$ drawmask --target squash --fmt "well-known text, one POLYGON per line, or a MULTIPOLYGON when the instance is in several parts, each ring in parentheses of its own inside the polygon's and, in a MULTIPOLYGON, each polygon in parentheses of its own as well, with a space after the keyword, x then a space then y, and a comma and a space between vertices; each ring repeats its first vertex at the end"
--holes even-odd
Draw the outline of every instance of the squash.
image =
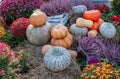
POLYGON ((116 29, 114 25, 108 22, 104 22, 106 23, 102 23, 99 29, 101 34, 103 34, 101 35, 107 38, 113 38, 116 34, 116 29))
POLYGON ((53 27, 51 30, 51 34, 52 38, 63 38, 67 35, 68 29, 67 27, 62 24, 58 24, 58 25, 53 27))
POLYGON ((30 19, 30 24, 31 24, 36 27, 39 27, 45 24, 47 20, 47 16, 44 12, 38 11, 36 11, 30 16, 29 21, 30 19))
POLYGON ((0 24, 0 38, 6 34, 4 27, 3 28, 0 24))
POLYGON ((77 52, 73 50, 68 50, 72 57, 72 59, 76 59, 77 55, 77 52))
POLYGON ((84 18, 88 20, 91 20, 95 22, 99 20, 101 18, 102 14, 99 10, 88 10, 90 11, 85 11, 83 15, 84 18))
POLYGON ((85 36, 87 34, 88 30, 86 27, 81 27, 81 28, 76 26, 76 24, 72 24, 69 29, 70 33, 75 36, 85 36))
POLYGON ((104 24, 104 20, 102 20, 101 17, 98 21, 93 23, 93 26, 88 28, 90 30, 95 30, 99 32, 99 27, 103 22, 104 24))
POLYGON ((68 67, 71 63, 71 59, 72 59, 70 54, 67 49, 63 48, 64 47, 55 46, 53 47, 47 51, 43 59, 43 61, 45 65, 45 67, 52 71, 61 71, 68 67))
POLYGON ((83 12, 87 11, 87 7, 84 5, 76 5, 78 6, 73 6, 72 9, 73 14, 80 13, 85 13, 83 12))
POLYGON ((56 46, 60 46, 65 48, 69 48, 71 46, 73 39, 71 34, 69 33, 67 33, 67 36, 63 38, 59 39, 52 38, 51 43, 52 44, 56 46))
POLYGON ((76 22, 76 26, 81 27, 92 27, 93 25, 93 21, 84 19, 85 18, 77 18, 76 22))
POLYGON ((96 37, 98 33, 96 30, 91 30, 88 32, 88 36, 96 37))
POLYGON ((34 27, 34 26, 30 24, 27 28, 26 33, 27 38, 30 43, 34 45, 43 45, 47 43, 50 39, 50 35, 51 27, 52 27, 50 23, 47 22, 46 24, 40 27, 34 27))
POLYGON ((52 45, 44 45, 42 48, 42 53, 41 51, 42 55, 45 55, 48 50, 54 46, 52 45))

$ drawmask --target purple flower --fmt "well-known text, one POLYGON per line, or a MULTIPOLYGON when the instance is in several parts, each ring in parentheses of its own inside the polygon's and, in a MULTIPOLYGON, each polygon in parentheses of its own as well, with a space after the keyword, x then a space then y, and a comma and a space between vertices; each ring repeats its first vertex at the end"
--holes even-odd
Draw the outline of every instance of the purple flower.
POLYGON ((94 64, 100 62, 100 57, 97 57, 91 56, 87 58, 87 64, 94 64))

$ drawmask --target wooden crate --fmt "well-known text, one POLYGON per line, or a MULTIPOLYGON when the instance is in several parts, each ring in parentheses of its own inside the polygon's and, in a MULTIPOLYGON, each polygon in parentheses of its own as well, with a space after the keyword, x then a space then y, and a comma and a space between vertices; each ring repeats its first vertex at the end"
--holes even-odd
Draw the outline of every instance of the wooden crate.
POLYGON ((52 26, 54 26, 58 24, 66 24, 68 20, 68 13, 64 13, 64 14, 57 15, 49 17, 48 18, 48 22, 51 23, 52 26))

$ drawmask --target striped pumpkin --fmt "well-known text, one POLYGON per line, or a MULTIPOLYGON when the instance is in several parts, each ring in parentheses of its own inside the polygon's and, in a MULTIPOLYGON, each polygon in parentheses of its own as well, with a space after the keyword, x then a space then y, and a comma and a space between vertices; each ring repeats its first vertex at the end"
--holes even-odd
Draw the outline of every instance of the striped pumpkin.
POLYGON ((64 47, 55 46, 51 48, 46 52, 46 53, 43 59, 45 66, 49 69, 53 71, 59 71, 63 70, 69 66, 71 62, 71 58, 72 59, 70 54, 67 49, 63 48, 64 47))

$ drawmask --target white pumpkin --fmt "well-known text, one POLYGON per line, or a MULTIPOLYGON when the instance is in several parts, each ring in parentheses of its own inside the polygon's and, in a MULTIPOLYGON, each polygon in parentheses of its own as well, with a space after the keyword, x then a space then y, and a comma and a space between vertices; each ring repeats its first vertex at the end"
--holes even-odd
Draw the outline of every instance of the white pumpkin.
POLYGON ((77 5, 79 6, 74 6, 73 5, 72 10, 74 14, 77 13, 85 13, 83 12, 87 11, 87 7, 84 5, 77 5))
POLYGON ((27 29, 26 32, 27 39, 31 44, 36 45, 43 45, 47 43, 50 39, 50 35, 51 27, 52 27, 50 23, 46 22, 46 24, 41 26, 42 27, 34 27, 34 26, 30 24, 27 29))
POLYGON ((116 34, 116 29, 114 25, 108 22, 104 22, 106 23, 102 23, 99 28, 100 32, 102 35, 103 36, 107 38, 113 38, 116 34))
POLYGON ((63 70, 69 66, 71 62, 72 57, 71 56, 68 50, 62 47, 58 46, 53 46, 55 47, 50 48, 46 53, 43 59, 43 61, 46 67, 51 70, 54 71, 59 71, 63 70))
POLYGON ((72 35, 77 36, 85 36, 86 35, 88 31, 87 27, 77 27, 76 24, 72 24, 69 29, 69 31, 70 31, 72 35))

